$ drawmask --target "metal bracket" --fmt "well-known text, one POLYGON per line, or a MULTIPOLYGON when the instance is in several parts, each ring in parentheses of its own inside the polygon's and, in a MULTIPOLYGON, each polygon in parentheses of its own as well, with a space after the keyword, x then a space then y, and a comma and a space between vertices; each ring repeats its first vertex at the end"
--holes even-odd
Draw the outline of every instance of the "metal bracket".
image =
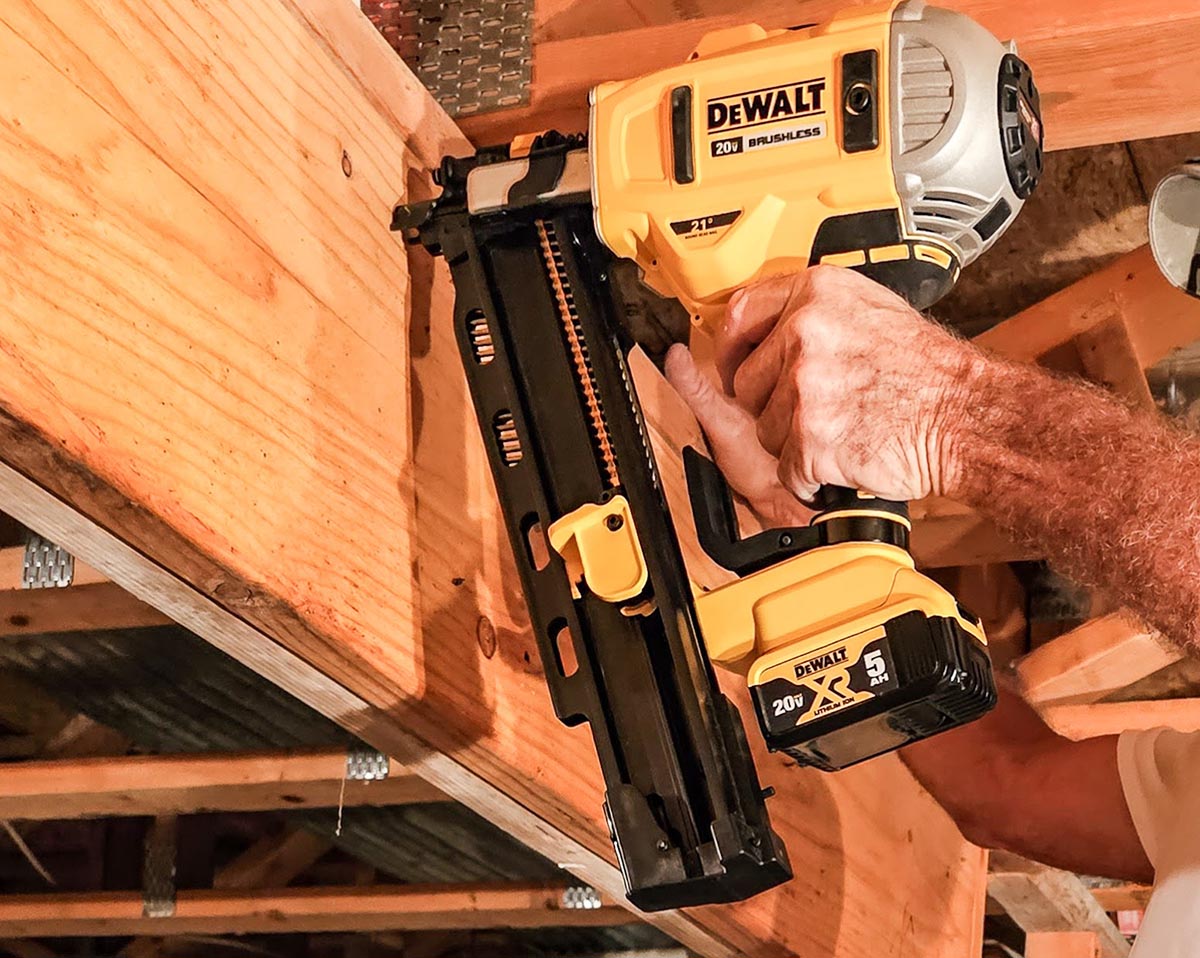
POLYGON ((563 890, 561 904, 564 909, 581 910, 593 910, 601 908, 603 903, 599 893, 593 888, 589 886, 573 886, 563 890))
POLYGON ((143 916, 150 918, 162 918, 174 916, 176 908, 176 872, 177 820, 175 816, 160 816, 155 819, 145 840, 143 867, 143 916))
POLYGON ((383 753, 364 745, 350 748, 347 753, 346 766, 346 779, 350 781, 375 781, 387 779, 389 772, 390 759, 383 753))
POLYGON ((533 0, 362 0, 361 8, 452 118, 529 103, 532 68, 532 37, 533 0))
POLYGON ((22 587, 26 589, 56 588, 70 586, 74 577, 74 557, 63 548, 35 533, 29 532, 26 540, 22 572, 22 587))

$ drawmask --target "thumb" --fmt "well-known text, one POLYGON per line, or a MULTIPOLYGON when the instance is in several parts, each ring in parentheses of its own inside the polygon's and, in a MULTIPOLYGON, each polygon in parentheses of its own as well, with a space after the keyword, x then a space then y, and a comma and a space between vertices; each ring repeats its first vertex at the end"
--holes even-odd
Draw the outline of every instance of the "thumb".
POLYGON ((689 406, 707 437, 716 463, 735 492, 741 495, 762 518, 772 525, 805 525, 813 513, 795 498, 779 481, 777 460, 763 448, 758 438, 755 418, 717 387, 714 381, 702 371, 686 347, 676 344, 669 349, 664 366, 667 379, 689 406))

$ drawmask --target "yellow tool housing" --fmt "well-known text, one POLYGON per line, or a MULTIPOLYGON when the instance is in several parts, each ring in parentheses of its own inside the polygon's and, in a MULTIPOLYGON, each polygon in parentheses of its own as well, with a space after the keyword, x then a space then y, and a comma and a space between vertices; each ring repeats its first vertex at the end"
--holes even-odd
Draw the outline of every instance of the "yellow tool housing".
POLYGON ((712 329, 732 293, 753 281, 822 263, 858 268, 924 309, 952 287, 962 266, 977 257, 1014 218, 1041 170, 1041 127, 1027 66, 969 17, 907 1, 849 9, 821 26, 769 31, 753 24, 708 34, 685 62, 638 79, 601 84, 592 90, 590 132, 594 213, 598 235, 615 254, 637 261, 649 287, 682 301, 697 322, 712 329))

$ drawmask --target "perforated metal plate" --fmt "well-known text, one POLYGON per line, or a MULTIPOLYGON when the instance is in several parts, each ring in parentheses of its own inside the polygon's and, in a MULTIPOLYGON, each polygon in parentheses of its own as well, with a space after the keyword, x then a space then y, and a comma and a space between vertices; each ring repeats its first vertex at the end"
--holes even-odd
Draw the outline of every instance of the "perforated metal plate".
POLYGON ((178 822, 175 816, 160 816, 155 819, 146 837, 143 865, 143 916, 151 918, 164 918, 174 916, 176 908, 176 858, 178 822))
POLYGON ((74 559, 66 550, 47 539, 31 532, 27 536, 24 555, 22 574, 22 587, 28 589, 34 589, 66 587, 71 585, 74 577, 74 559))
POLYGON ((533 0, 360 0, 363 11, 451 116, 462 116, 529 103, 531 81, 533 0))

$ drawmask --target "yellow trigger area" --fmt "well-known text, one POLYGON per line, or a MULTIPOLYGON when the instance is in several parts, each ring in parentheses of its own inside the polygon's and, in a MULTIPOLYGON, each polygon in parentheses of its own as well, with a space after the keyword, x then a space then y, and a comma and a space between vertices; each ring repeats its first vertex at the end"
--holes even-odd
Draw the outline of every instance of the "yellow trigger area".
POLYGON ((589 591, 603 600, 615 603, 627 601, 636 597, 644 591, 648 578, 647 567, 627 499, 619 495, 602 504, 587 503, 552 523, 547 530, 550 545, 565 560, 574 598, 581 598, 580 584, 585 582, 589 591))

